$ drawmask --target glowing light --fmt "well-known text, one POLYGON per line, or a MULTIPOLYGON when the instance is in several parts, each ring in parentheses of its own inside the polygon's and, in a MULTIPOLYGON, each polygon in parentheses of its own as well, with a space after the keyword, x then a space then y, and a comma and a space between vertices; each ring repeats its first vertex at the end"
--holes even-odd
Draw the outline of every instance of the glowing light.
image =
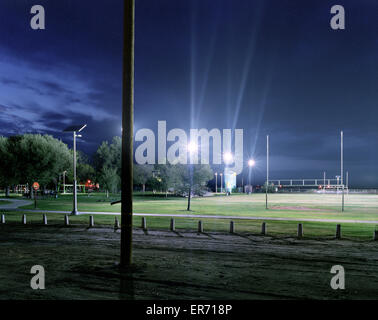
POLYGON ((192 154, 193 153, 197 152, 198 148, 198 145, 194 142, 190 142, 187 146, 187 151, 192 154))
POLYGON ((251 159, 248 161, 248 166, 251 167, 255 166, 256 163, 255 160, 251 159))
POLYGON ((224 158, 224 162, 227 164, 232 163, 233 161, 233 156, 230 152, 226 152, 223 157, 224 158))

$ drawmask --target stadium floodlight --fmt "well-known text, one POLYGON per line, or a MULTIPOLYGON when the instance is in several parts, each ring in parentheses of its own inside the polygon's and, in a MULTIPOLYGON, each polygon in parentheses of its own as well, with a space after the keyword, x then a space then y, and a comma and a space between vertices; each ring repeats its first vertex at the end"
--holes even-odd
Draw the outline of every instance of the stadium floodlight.
POLYGON ((254 167, 256 163, 254 159, 250 159, 248 162, 248 166, 250 167, 254 167))
POLYGON ((233 156, 231 152, 226 152, 225 154, 224 152, 223 158, 225 163, 227 164, 231 164, 233 161, 233 156))
POLYGON ((189 142, 187 146, 187 151, 191 154, 192 154, 198 151, 198 145, 194 142, 189 142))
POLYGON ((76 134, 82 131, 87 125, 88 124, 83 124, 81 125, 77 125, 71 126, 66 128, 63 132, 73 132, 73 150, 74 148, 73 157, 73 172, 74 176, 73 187, 73 209, 71 214, 73 215, 77 215, 78 214, 77 205, 77 184, 76 167, 76 163, 77 159, 76 154, 76 139, 77 137, 81 137, 83 136, 76 134))

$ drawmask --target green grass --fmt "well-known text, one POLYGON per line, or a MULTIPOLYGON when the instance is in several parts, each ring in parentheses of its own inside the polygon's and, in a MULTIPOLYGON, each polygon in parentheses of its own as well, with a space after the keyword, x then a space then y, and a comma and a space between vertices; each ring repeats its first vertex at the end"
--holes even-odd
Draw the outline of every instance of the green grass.
POLYGON ((5 200, 0 200, 0 206, 10 204, 13 202, 5 200))
MULTIPOLYGON (((269 209, 265 210, 265 194, 254 194, 252 195, 243 195, 221 196, 192 199, 191 214, 246 216, 300 218, 344 219, 363 220, 378 220, 378 195, 359 195, 353 194, 345 195, 345 211, 341 213, 341 195, 327 194, 269 194, 269 209)), ((134 212, 141 213, 157 213, 180 214, 186 213, 187 199, 175 197, 154 196, 150 194, 135 194, 134 199, 134 212)), ((107 199, 102 194, 89 196, 83 195, 78 196, 78 206, 80 211, 107 212, 120 212, 120 204, 111 206, 110 201, 118 200, 119 196, 115 195, 107 199)), ((57 199, 53 198, 38 200, 37 208, 47 210, 61 210, 68 211, 72 209, 72 196, 64 195, 57 199)), ((34 209, 34 204, 22 208, 34 209)))
MULTIPOLYGON (((329 239, 335 237, 336 223, 326 222, 303 222, 304 239, 329 239)), ((374 231, 377 227, 373 224, 360 224, 344 223, 342 226, 342 236, 344 239, 357 240, 372 240, 374 231)), ((267 232, 269 236, 282 237, 296 237, 298 221, 267 221, 267 232)), ((244 221, 234 220, 236 232, 241 235, 246 234, 260 234, 262 221, 254 220, 250 220, 244 221)), ((230 219, 201 219, 204 226, 204 232, 229 232, 230 219)), ((176 231, 191 231, 196 232, 199 219, 178 217, 175 220, 176 231)), ((170 223, 170 217, 146 217, 148 229, 159 230, 168 230, 170 223)), ((95 215, 94 217, 96 226, 103 226, 110 227, 114 226, 115 215, 95 215)), ((70 226, 83 226, 89 224, 89 215, 81 215, 77 216, 70 216, 70 226)), ((5 216, 7 224, 20 224, 23 212, 7 212, 5 216)), ((61 225, 63 228, 64 214, 50 213, 47 216, 49 225, 61 225)), ((42 213, 26 212, 27 224, 42 224, 42 213)), ((133 219, 133 225, 136 229, 141 227, 141 217, 136 215, 133 219)))
MULTIPOLYGON (((345 195, 345 212, 340 211, 341 195, 329 194, 269 194, 269 209, 265 210, 265 194, 221 196, 192 199, 192 212, 186 211, 187 199, 183 198, 137 193, 134 197, 134 213, 153 213, 207 215, 232 216, 274 217, 287 218, 294 218, 294 221, 267 221, 269 235, 277 236, 295 236, 298 222, 306 218, 369 220, 378 220, 378 195, 357 195, 353 194, 345 195)), ((79 211, 108 212, 120 212, 120 204, 111 206, 110 201, 119 200, 119 195, 113 195, 108 199, 102 194, 93 194, 89 196, 80 194, 78 198, 79 211)), ((305 238, 330 238, 335 236, 336 223, 328 222, 303 222, 305 238)), ((348 223, 342 223, 342 233, 344 238, 363 240, 372 239, 373 233, 376 227, 374 224, 348 223)), ((72 211, 72 195, 62 195, 58 198, 38 199, 37 205, 38 209, 72 211)), ((261 220, 235 220, 236 232, 258 234, 261 230, 261 220)), ((229 219, 202 219, 205 231, 216 231, 229 232, 229 219)), ((148 228, 157 229, 169 229, 170 217, 147 217, 148 228)), ((176 217, 176 226, 177 230, 197 230, 198 219, 176 217)), ((114 224, 115 215, 95 215, 95 224, 110 226, 114 224)), ((21 223, 21 212, 8 212, 6 216, 7 222, 14 223, 21 223)), ((49 213, 48 217, 49 223, 63 225, 63 214, 49 213)), ((70 217, 71 224, 88 224, 88 214, 70 217)), ((32 223, 39 223, 43 220, 41 213, 27 213, 28 221, 32 223)), ((141 217, 134 216, 134 227, 140 227, 141 217)), ((34 204, 22 208, 29 209, 34 209, 34 204)))

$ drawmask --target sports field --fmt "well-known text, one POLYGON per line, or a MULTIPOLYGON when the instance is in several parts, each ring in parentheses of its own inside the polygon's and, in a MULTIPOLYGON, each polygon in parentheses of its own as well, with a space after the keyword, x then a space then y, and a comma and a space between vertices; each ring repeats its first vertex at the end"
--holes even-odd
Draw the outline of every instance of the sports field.
MULTIPOLYGON (((193 198, 190 212, 186 211, 187 199, 154 194, 136 194, 134 198, 134 213, 143 214, 151 213, 156 214, 182 215, 184 214, 213 216, 215 218, 200 218, 204 223, 204 231, 229 231, 229 219, 222 219, 222 217, 255 217, 261 219, 253 220, 235 220, 236 232, 244 232, 259 233, 261 229, 261 222, 267 218, 278 218, 284 220, 278 221, 267 220, 269 235, 290 236, 295 236, 298 222, 304 221, 304 237, 333 237, 335 233, 336 222, 331 220, 341 220, 343 238, 372 239, 372 234, 376 227, 375 223, 351 223, 350 220, 369 221, 378 221, 378 195, 370 194, 345 194, 345 211, 341 213, 341 194, 302 194, 290 193, 288 194, 268 194, 268 211, 265 207, 265 194, 237 194, 229 196, 219 195, 211 197, 193 198), (318 219, 321 221, 306 221, 306 219, 318 219)), ((80 211, 103 212, 120 212, 120 204, 111 206, 110 201, 118 200, 120 196, 114 195, 107 199, 103 194, 80 195, 78 201, 80 211)), ((72 210, 72 195, 62 195, 58 198, 38 199, 37 205, 38 210, 68 211, 72 210)), ((148 228, 167 229, 170 221, 170 217, 147 217, 148 228)), ((196 229, 199 218, 180 218, 176 218, 176 229, 196 229)), ((109 225, 113 224, 115 215, 99 215, 94 216, 96 224, 109 225)), ((63 213, 48 213, 48 218, 51 223, 63 223, 63 213)), ((20 222, 22 212, 8 212, 7 221, 20 222)), ((81 215, 76 217, 70 217, 71 223, 88 223, 88 215, 81 215)), ((41 222, 41 212, 32 213, 27 212, 29 222, 41 222)), ((140 226, 141 217, 134 217, 134 223, 136 227, 140 226)), ((33 209, 35 205, 32 204, 21 208, 28 209, 33 209)))

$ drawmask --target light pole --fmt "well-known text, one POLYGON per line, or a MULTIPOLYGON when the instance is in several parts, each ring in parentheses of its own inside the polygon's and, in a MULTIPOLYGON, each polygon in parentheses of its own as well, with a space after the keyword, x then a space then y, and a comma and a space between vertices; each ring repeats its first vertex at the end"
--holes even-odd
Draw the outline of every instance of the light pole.
MULTIPOLYGON (((254 159, 250 159, 248 162, 249 172, 249 187, 251 187, 251 188, 252 189, 251 183, 251 175, 252 167, 256 166, 255 165, 255 161, 254 159)), ((253 191, 251 190, 251 192, 253 191)))
POLYGON ((224 174, 220 173, 221 181, 221 193, 223 193, 223 180, 222 179, 223 175, 224 174))
POLYGON ((215 192, 217 195, 217 178, 218 174, 219 173, 215 172, 215 181, 216 179, 215 183, 216 181, 215 186, 215 192))
POLYGON ((63 172, 63 194, 65 194, 65 176, 67 172, 67 170, 66 170, 64 171, 63 172))
POLYGON ((76 139, 77 137, 81 137, 82 136, 78 134, 76 134, 81 132, 87 125, 85 124, 83 125, 79 125, 71 126, 65 129, 64 132, 73 132, 73 176, 74 174, 73 181, 73 209, 71 213, 72 215, 76 215, 78 214, 77 205, 77 186, 76 165, 77 160, 76 153, 76 139))
POLYGON ((266 189, 265 187, 266 195, 266 209, 268 209, 268 195, 269 177, 269 135, 267 135, 266 140, 266 145, 267 151, 266 149, 267 154, 266 161, 267 162, 266 169, 267 170, 266 175, 266 189))
MULTIPOLYGON (((225 166, 225 175, 226 173, 226 169, 228 169, 228 165, 232 163, 233 163, 234 159, 233 154, 231 152, 227 152, 223 155, 225 166)), ((228 177, 230 177, 230 172, 227 170, 228 177)), ((228 192, 226 187, 226 193, 228 196, 228 192)))

